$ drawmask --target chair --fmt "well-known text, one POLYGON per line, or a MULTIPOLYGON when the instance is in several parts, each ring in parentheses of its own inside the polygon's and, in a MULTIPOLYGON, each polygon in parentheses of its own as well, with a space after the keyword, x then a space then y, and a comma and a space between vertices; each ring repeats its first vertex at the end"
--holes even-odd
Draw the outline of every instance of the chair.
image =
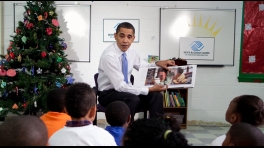
MULTIPOLYGON (((94 87, 93 88, 96 94, 96 102, 97 104, 98 93, 97 95, 98 89, 98 81, 97 83, 98 75, 100 74, 96 73, 94 76, 94 81, 96 86, 94 87)), ((97 107, 97 112, 101 112, 105 112, 106 108, 100 104, 98 102, 97 107)), ((141 109, 141 110, 136 112, 136 113, 143 112, 144 112, 144 117, 146 120, 147 116, 147 110, 141 109)), ((131 75, 130 80, 133 86, 134 82, 134 77, 135 76, 131 75)), ((97 125, 97 114, 96 112, 96 115, 95 119, 93 123, 95 125, 97 125)))

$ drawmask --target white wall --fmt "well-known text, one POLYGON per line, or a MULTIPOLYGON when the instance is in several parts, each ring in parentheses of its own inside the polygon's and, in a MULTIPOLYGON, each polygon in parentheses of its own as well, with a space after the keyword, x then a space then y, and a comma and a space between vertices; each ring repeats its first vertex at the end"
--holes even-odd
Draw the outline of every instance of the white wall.
MULTIPOLYGON (((140 39, 139 43, 134 43, 132 46, 136 47, 142 58, 146 59, 149 54, 155 55, 159 55, 159 8, 162 7, 185 8, 203 8, 236 9, 236 22, 235 45, 235 65, 221 68, 198 68, 196 80, 194 88, 190 89, 188 94, 189 98, 188 107, 188 120, 190 123, 201 122, 208 124, 209 123, 226 123, 225 118, 225 112, 231 100, 238 95, 247 94, 252 94, 264 98, 264 94, 262 92, 264 87, 264 83, 239 83, 237 78, 239 74, 240 48, 241 25, 242 17, 242 1, 159 1, 93 1, 80 1, 79 4, 91 4, 92 15, 91 22, 91 63, 74 63, 72 66, 72 71, 77 82, 78 81, 82 81, 94 86, 93 76, 97 71, 98 62, 102 52, 110 43, 103 42, 103 18, 134 19, 140 19, 140 39)), ((3 16, 4 14, 4 29, 3 33, 4 41, 4 49, 7 49, 11 34, 13 34, 13 3, 23 3, 20 1, 16 1, 10 2, 4 1, 3 5, 4 9, 3 16)), ((74 4, 74 1, 58 1, 57 4, 74 4)), ((103 119, 105 114, 99 114, 99 119, 103 119)), ((136 77, 137 79, 137 72, 133 72, 136 77)))

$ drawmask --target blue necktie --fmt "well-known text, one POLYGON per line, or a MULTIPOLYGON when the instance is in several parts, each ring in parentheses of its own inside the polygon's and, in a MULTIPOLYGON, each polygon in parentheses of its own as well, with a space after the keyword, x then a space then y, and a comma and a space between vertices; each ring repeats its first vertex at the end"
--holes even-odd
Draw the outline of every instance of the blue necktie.
POLYGON ((126 53, 123 53, 122 56, 122 70, 124 77, 125 82, 128 84, 128 77, 127 79, 128 73, 128 62, 126 57, 126 53))

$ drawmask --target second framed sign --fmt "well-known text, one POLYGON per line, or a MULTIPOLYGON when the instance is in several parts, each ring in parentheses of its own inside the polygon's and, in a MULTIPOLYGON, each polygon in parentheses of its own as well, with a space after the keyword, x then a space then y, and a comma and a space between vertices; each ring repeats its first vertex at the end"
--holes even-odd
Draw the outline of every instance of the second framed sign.
POLYGON ((135 37, 134 42, 139 42, 139 33, 140 29, 139 27, 140 23, 139 25, 139 19, 103 19, 103 42, 113 42, 115 41, 114 34, 116 31, 117 26, 121 23, 124 22, 128 22, 132 24, 134 26, 135 30, 135 37))

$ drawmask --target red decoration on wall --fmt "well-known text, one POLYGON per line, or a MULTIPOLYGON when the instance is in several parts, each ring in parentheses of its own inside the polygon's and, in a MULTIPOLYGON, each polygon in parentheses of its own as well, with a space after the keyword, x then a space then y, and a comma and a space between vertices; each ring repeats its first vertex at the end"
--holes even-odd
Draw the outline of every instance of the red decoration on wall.
POLYGON ((263 7, 264 5, 263 1, 245 1, 244 4, 244 24, 242 24, 244 28, 243 32, 242 49, 241 69, 242 73, 259 74, 264 73, 264 59, 263 57, 264 51, 263 47, 264 43, 264 10, 259 10, 264 8, 263 7))

